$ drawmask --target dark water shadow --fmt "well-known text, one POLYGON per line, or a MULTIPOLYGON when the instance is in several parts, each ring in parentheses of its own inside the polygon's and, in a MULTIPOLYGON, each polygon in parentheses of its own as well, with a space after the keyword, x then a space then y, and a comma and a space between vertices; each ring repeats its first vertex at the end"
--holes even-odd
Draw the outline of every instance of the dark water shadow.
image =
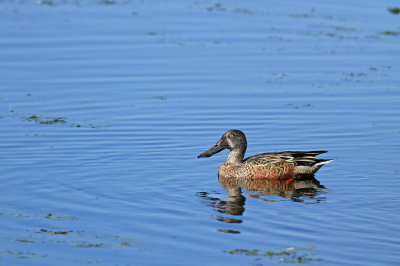
MULTIPOLYGON (((226 200, 213 196, 214 192, 198 192, 197 196, 202 199, 201 203, 213 208, 216 213, 215 219, 221 222, 233 224, 239 224, 243 222, 242 216, 244 215, 246 198, 252 198, 261 200, 268 203, 275 202, 288 201, 305 204, 317 204, 326 200, 323 195, 325 187, 312 175, 297 176, 292 179, 282 180, 246 180, 234 178, 220 177, 219 181, 228 194, 226 200)), ((229 233, 240 233, 240 231, 225 229, 219 229, 218 231, 229 233)))

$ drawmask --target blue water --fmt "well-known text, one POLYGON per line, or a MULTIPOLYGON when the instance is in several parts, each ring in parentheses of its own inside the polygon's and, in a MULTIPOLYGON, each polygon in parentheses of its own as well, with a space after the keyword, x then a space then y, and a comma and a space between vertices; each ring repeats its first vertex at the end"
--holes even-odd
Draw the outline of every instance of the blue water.
POLYGON ((318 265, 397 265, 400 253, 400 160, 400 40, 399 15, 389 12, 388 8, 396 7, 397 1, 335 1, 331 3, 316 1, 172 1, 0 1, 0 163, 1 179, 0 206, 0 265, 134 264, 139 265, 263 265, 304 263, 318 265), (217 179, 218 166, 226 159, 226 151, 207 159, 197 159, 197 155, 212 146, 227 129, 244 130, 248 141, 247 157, 258 153, 291 150, 329 150, 321 157, 338 159, 322 168, 315 176, 320 185, 307 189, 288 190, 243 188, 239 191, 222 186, 217 179))

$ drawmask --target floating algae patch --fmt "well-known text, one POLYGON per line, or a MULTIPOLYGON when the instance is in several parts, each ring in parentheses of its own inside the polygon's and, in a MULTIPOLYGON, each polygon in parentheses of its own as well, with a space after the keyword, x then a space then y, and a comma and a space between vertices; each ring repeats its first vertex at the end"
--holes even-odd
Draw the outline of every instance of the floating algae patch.
POLYGON ((253 14, 253 11, 250 10, 245 8, 237 8, 233 9, 233 12, 236 13, 246 14, 250 15, 253 14))
POLYGON ((240 234, 241 232, 236 230, 228 229, 218 229, 218 232, 233 234, 240 234))
POLYGON ((400 12, 400 8, 398 7, 394 7, 392 8, 388 8, 388 11, 393 14, 398 15, 400 12))
POLYGON ((322 261, 322 259, 314 256, 315 254, 307 252, 310 250, 315 249, 315 246, 312 245, 305 248, 289 248, 278 251, 266 251, 264 252, 257 249, 236 249, 229 251, 223 251, 232 255, 243 255, 257 257, 255 258, 260 259, 263 257, 268 257, 276 260, 280 262, 283 262, 295 264, 302 264, 310 262, 318 261, 322 261))
POLYGON ((214 6, 206 8, 206 10, 210 12, 215 11, 226 11, 226 8, 222 6, 222 4, 220 3, 216 3, 214 6))
POLYGON ((351 32, 355 32, 356 30, 355 28, 351 27, 335 26, 328 26, 326 27, 331 27, 331 28, 336 30, 338 31, 351 32))
POLYGON ((254 13, 252 10, 245 8, 240 8, 228 9, 225 7, 220 3, 217 3, 213 5, 215 6, 210 6, 205 9, 209 12, 218 11, 224 12, 226 11, 238 14, 242 14, 251 15, 254 13))
POLYGON ((367 76, 367 74, 363 72, 355 73, 351 72, 347 73, 345 72, 344 71, 343 76, 350 77, 360 77, 367 76))
POLYGON ((54 215, 50 213, 49 213, 43 217, 47 219, 58 220, 78 220, 78 218, 74 216, 64 216, 54 215))
POLYGON ((107 126, 99 126, 91 124, 70 122, 64 117, 44 116, 33 115, 29 116, 23 116, 17 115, 20 119, 25 121, 34 122, 38 124, 47 125, 53 125, 58 124, 65 125, 70 127, 85 128, 96 128, 109 127, 107 126))
POLYGON ((139 244, 140 243, 136 240, 132 238, 128 238, 119 236, 118 235, 110 238, 104 238, 106 237, 100 235, 96 235, 94 236, 96 240, 91 241, 87 240, 87 235, 85 236, 81 234, 80 236, 85 238, 83 239, 86 239, 82 241, 82 240, 70 245, 71 247, 78 248, 98 248, 117 247, 134 246, 139 244), (102 242, 96 242, 100 240, 98 239, 103 239, 102 242))
POLYGON ((246 249, 236 249, 229 251, 229 254, 235 255, 236 254, 242 254, 250 256, 263 256, 258 249, 252 249, 254 250, 246 249))
POLYGON ((50 234, 57 235, 65 235, 69 233, 69 232, 73 232, 71 231, 65 231, 61 230, 63 231, 46 231, 50 234))
POLYGON ((71 245, 71 247, 78 248, 97 248, 104 247, 104 244, 102 243, 92 243, 88 242, 90 243, 82 243, 71 245))
POLYGON ((167 97, 165 96, 156 96, 152 97, 160 100, 167 100, 167 97))
POLYGON ((106 5, 114 5, 118 3, 116 1, 104 0, 100 2, 101 4, 106 5))
POLYGON ((45 215, 38 215, 34 214, 30 215, 26 215, 17 213, 6 213, 0 212, 0 216, 7 216, 21 218, 28 218, 43 217, 47 219, 60 220, 78 220, 78 218, 74 216, 70 216, 54 215, 50 213, 49 213, 45 215))
POLYGON ((65 124, 67 123, 65 119, 66 118, 60 117, 41 117, 34 115, 32 115, 24 119, 31 122, 35 122, 41 124, 65 124))
POLYGON ((20 218, 26 218, 30 216, 16 213, 4 213, 0 212, 0 216, 10 216, 20 218))
POLYGON ((115 245, 118 246, 129 246, 132 244, 128 243, 130 242, 125 241, 121 242, 115 245))
POLYGON ((22 251, 4 250, 0 250, 0 257, 2 257, 5 255, 10 255, 18 258, 22 258, 26 259, 38 257, 46 257, 46 255, 41 255, 37 253, 33 252, 29 252, 29 251, 26 252, 22 251))
POLYGON ((36 4, 39 5, 56 6, 55 5, 52 1, 37 1, 36 4))
POLYGON ((35 133, 33 134, 25 134, 25 136, 30 137, 38 137, 43 135, 41 134, 35 133))
POLYGON ((15 242, 25 243, 30 244, 34 243, 34 241, 33 240, 23 239, 16 239, 15 242))
POLYGON ((124 237, 116 236, 116 239, 121 242, 119 242, 114 245, 119 246, 125 246, 138 245, 139 243, 138 241, 132 238, 128 238, 124 237))
POLYGON ((294 18, 310 18, 312 15, 304 13, 305 14, 290 14, 289 17, 294 18))
MULTIPOLYGON (((62 230, 55 230, 42 229, 31 231, 38 234, 47 235, 45 239, 46 242, 59 243, 67 244, 71 247, 76 248, 100 248, 117 247, 121 247, 134 246, 139 244, 139 242, 133 238, 123 237, 117 235, 115 236, 106 236, 99 234, 91 234, 84 231, 62 230), (67 237, 58 237, 61 235, 65 236, 67 237), (57 237, 48 236, 53 235, 57 237)), ((39 241, 43 241, 42 237, 39 241)), ((29 239, 25 242, 28 243, 29 239)), ((17 242, 23 242, 22 240, 17 242)))
POLYGON ((335 25, 317 24, 311 24, 307 27, 314 28, 319 28, 335 30, 336 31, 349 33, 356 32, 357 30, 356 28, 352 27, 348 27, 335 25))
POLYGON ((68 231, 64 230, 54 231, 45 229, 41 229, 36 233, 48 233, 54 235, 64 235, 74 232, 72 231, 68 231))
POLYGON ((380 32, 380 34, 385 35, 393 36, 397 36, 400 35, 400 32, 385 30, 387 31, 380 32))

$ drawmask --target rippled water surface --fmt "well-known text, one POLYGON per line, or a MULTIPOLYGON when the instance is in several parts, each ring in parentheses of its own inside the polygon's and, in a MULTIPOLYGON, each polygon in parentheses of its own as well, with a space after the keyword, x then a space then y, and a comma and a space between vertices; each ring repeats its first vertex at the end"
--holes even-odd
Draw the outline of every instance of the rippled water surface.
POLYGON ((398 264, 400 251, 400 140, 400 15, 396 14, 396 1, 335 1, 329 4, 317 1, 57 1, 0 1, 0 159, 1 181, 0 204, 0 265, 115 264, 263 265, 301 263, 320 265, 393 265, 398 264), (259 153, 288 150, 330 150, 323 158, 338 159, 319 170, 314 179, 290 184, 252 184, 241 189, 220 184, 217 177, 218 166, 226 159, 227 151, 206 159, 197 159, 197 155, 212 146, 225 131, 233 128, 244 130, 248 140, 248 156, 259 153))

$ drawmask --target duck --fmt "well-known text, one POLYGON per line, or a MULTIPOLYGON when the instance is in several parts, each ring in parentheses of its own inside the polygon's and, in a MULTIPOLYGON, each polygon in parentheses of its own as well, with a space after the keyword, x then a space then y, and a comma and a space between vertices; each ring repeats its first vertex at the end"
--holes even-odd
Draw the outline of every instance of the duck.
POLYGON ((219 168, 218 173, 218 178, 255 179, 292 179, 298 176, 304 176, 308 175, 312 176, 324 165, 333 161, 335 159, 323 159, 315 157, 328 151, 323 150, 313 151, 290 151, 267 153, 258 154, 244 159, 247 146, 247 142, 245 134, 241 130, 232 129, 224 133, 221 138, 216 144, 206 151, 197 156, 199 158, 210 157, 228 148, 230 151, 226 160, 219 168))

